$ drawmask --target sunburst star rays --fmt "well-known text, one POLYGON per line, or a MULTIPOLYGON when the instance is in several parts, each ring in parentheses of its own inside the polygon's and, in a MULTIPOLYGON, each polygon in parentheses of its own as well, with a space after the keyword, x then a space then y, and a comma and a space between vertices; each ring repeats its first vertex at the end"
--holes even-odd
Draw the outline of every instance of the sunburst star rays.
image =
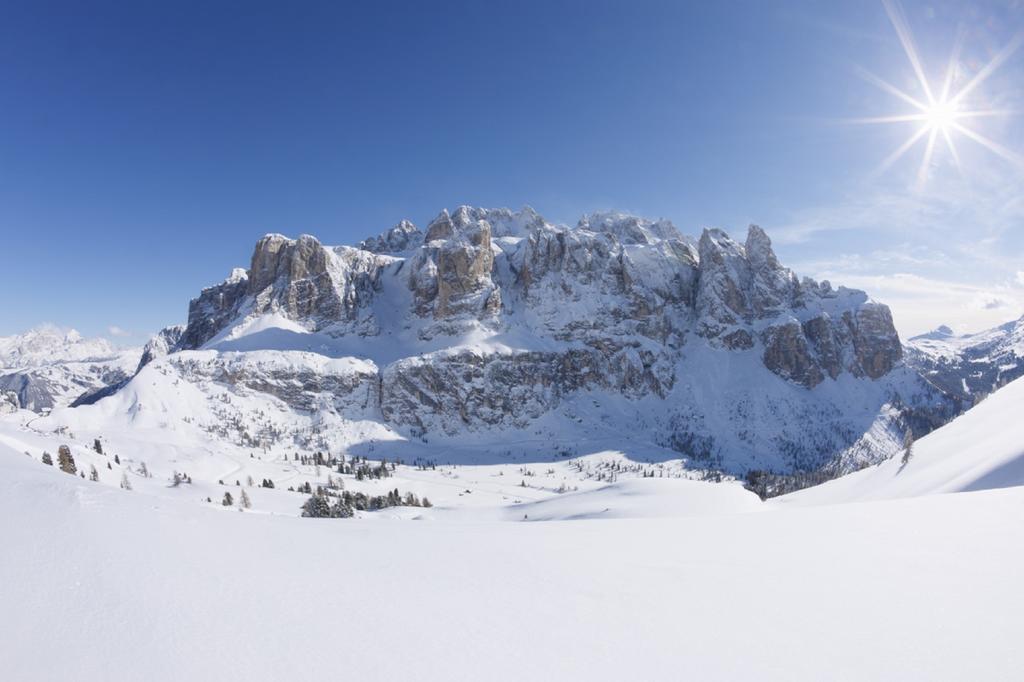
POLYGON ((947 66, 938 89, 934 88, 927 77, 905 15, 897 0, 883 0, 883 4, 913 70, 921 90, 925 96, 923 100, 908 93, 869 71, 860 68, 856 71, 863 79, 913 107, 912 112, 847 120, 848 122, 870 124, 888 124, 914 122, 919 124, 907 140, 885 158, 874 173, 881 174, 892 166, 922 139, 926 139, 922 161, 916 175, 918 187, 926 183, 937 145, 944 144, 957 168, 963 172, 960 154, 955 143, 955 137, 961 135, 1024 169, 1024 157, 985 136, 967 124, 968 119, 1013 115, 1019 112, 1006 109, 975 109, 968 105, 967 96, 976 90, 1024 44, 1024 32, 1018 34, 963 86, 954 91, 965 33, 962 29, 958 30, 947 66))

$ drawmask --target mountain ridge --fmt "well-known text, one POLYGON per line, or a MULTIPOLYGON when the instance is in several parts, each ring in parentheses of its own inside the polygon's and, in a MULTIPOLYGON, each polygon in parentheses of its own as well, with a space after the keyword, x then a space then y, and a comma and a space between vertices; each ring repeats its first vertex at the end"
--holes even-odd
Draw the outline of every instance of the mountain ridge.
MULTIPOLYGON (((552 437, 587 429, 610 430, 635 437, 637 458, 650 440, 694 465, 741 473, 756 468, 786 472, 830 468, 841 474, 897 452, 905 432, 925 433, 960 411, 957 403, 907 367, 889 309, 860 291, 799 277, 779 262, 766 232, 752 225, 741 244, 719 229, 705 229, 697 240, 682 235, 669 220, 654 221, 614 212, 588 214, 573 227, 551 224, 530 207, 517 211, 465 207, 443 211, 422 230, 406 220, 355 247, 325 245, 309 234, 292 239, 272 232, 257 241, 248 269, 236 268, 225 281, 206 288, 190 304, 187 325, 165 330, 145 348, 139 370, 153 364, 183 381, 269 395, 321 428, 352 428, 352 420, 374 422, 371 432, 398 441, 474 443, 491 452, 516 435, 544 433, 552 437), (289 388, 286 373, 266 373, 267 354, 280 366, 293 366, 298 353, 359 360, 355 375, 317 361, 289 388)), ((307 434, 308 428, 280 423, 278 431, 307 434)))

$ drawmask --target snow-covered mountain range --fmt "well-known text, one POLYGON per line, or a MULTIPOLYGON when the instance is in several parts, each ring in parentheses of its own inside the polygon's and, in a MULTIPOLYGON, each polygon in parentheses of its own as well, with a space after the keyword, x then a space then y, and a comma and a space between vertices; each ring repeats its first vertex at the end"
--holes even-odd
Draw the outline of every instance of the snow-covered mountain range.
POLYGON ((260 238, 249 263, 190 302, 187 325, 167 328, 145 347, 139 374, 91 415, 55 415, 53 425, 99 419, 182 425, 246 447, 293 443, 298 447, 367 448, 384 439, 393 455, 408 459, 440 451, 463 451, 485 460, 517 452, 547 459, 584 453, 592 444, 613 442, 639 460, 680 458, 686 466, 741 474, 755 468, 783 472, 828 469, 833 475, 884 459, 900 448, 906 431, 923 434, 960 412, 960 404, 907 365, 888 308, 863 292, 799 277, 778 262, 765 231, 752 225, 742 242, 719 230, 705 230, 697 240, 684 236, 670 223, 610 212, 586 216, 574 227, 551 224, 533 210, 463 208, 439 214, 423 231, 406 221, 356 247, 323 245, 313 236, 260 238))
POLYGON ((84 338, 76 330, 63 330, 51 325, 44 325, 19 335, 0 338, 0 402, 8 409, 19 407, 39 412, 66 405, 124 382, 133 375, 139 363, 140 353, 139 349, 118 349, 104 338, 84 338))
POLYGON ((944 391, 961 399, 968 405, 982 399, 998 388, 1024 375, 1024 318, 985 331, 973 334, 955 335, 950 328, 944 326, 926 334, 911 338, 906 347, 907 362, 944 391))

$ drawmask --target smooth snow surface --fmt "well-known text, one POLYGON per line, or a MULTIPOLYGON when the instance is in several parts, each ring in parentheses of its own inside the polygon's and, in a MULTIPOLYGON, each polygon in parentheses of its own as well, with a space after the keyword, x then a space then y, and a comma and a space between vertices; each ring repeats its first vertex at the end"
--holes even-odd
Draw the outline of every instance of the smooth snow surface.
POLYGON ((297 519, 201 507, 82 481, 0 445, 0 669, 8 680, 150 681, 236 679, 251 682, 308 678, 455 680, 1017 680, 1024 658, 1019 570, 1024 554, 1019 538, 1024 518, 1024 489, 759 513, 664 519, 608 519, 567 523, 360 521, 297 519))

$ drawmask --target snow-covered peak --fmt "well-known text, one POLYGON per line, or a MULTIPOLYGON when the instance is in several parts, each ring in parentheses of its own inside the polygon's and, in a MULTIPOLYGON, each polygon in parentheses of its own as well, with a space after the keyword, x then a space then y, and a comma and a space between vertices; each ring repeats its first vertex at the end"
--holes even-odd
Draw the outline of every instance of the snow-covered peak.
POLYGON ((0 394, 13 393, 20 407, 38 412, 73 403, 84 397, 120 384, 128 378, 137 366, 140 353, 138 348, 118 349, 105 338, 84 338, 76 330, 65 330, 52 325, 45 325, 12 337, 0 338, 0 394))
POLYGON ((746 255, 752 266, 762 268, 779 268, 779 263, 772 247, 771 240, 762 228, 753 224, 749 226, 747 239, 745 245, 746 255))
POLYGON ((489 225, 492 238, 522 238, 527 236, 534 230, 548 224, 532 207, 526 206, 518 211, 513 211, 507 208, 484 208, 461 205, 451 213, 445 208, 427 227, 424 243, 452 237, 482 221, 489 225))
POLYGON ((910 338, 909 342, 932 340, 946 340, 955 336, 953 329, 946 325, 941 325, 933 330, 910 338))
POLYGON ((940 327, 934 331, 911 338, 907 344, 907 360, 934 383, 949 393, 967 401, 977 401, 1006 383, 1024 375, 1024 317, 978 333, 957 335, 948 327, 940 327))
POLYGON ((671 221, 665 219, 651 220, 633 215, 615 211, 591 213, 582 217, 577 224, 577 229, 605 233, 613 235, 623 244, 653 244, 659 241, 671 239, 683 239, 682 235, 671 221))
POLYGON ((244 268, 234 267, 224 283, 231 284, 247 280, 248 276, 248 271, 244 268))
POLYGON ((365 239, 359 244, 358 248, 376 253, 389 254, 403 253, 421 245, 423 241, 423 234, 411 221, 403 220, 393 227, 377 236, 365 239))
POLYGON ((53 325, 42 325, 24 333, 8 337, 0 337, 0 369, 22 369, 61 362, 84 361, 109 359, 116 356, 119 352, 107 339, 101 338, 86 339, 75 329, 66 330, 53 325))

